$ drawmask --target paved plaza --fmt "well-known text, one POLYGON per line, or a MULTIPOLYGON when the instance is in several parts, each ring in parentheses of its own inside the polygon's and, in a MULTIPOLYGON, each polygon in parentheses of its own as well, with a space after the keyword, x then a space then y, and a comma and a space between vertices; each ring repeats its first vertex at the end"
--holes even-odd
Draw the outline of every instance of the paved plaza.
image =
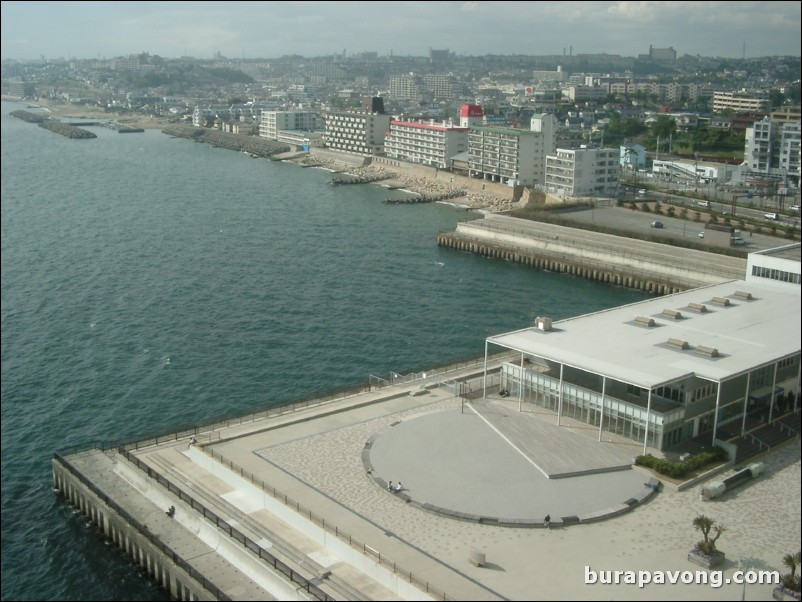
MULTIPOLYGON (((516 400, 487 398, 465 403, 442 389, 433 389, 421 395, 409 395, 298 421, 211 444, 217 454, 252 473, 355 538, 453 599, 688 599, 737 599, 744 593, 741 585, 653 585, 649 586, 584 584, 586 570, 697 571, 686 557, 700 535, 691 528, 693 518, 704 513, 729 528, 718 544, 727 556, 724 577, 731 576, 741 561, 754 568, 783 570, 781 557, 800 548, 800 446, 797 440, 763 458, 765 474, 714 501, 700 501, 697 486, 681 492, 669 485, 630 511, 605 520, 548 529, 503 526, 444 516, 437 508, 473 515, 539 521, 547 514, 557 517, 603 511, 641 493, 650 475, 639 468, 623 466, 643 449, 637 443, 615 440, 606 431, 598 442, 598 429, 565 421, 558 428, 554 414, 529 406, 519 412, 516 400), (388 492, 384 484, 390 480, 403 483, 404 495, 388 492), (477 550, 486 556, 485 566, 474 566, 468 559, 477 550)), ((772 585, 747 585, 744 599, 770 599, 772 585)), ((335 569, 343 564, 320 549, 306 553, 335 569)), ((396 599, 394 592, 373 588, 372 599, 396 599)), ((352 574, 355 589, 369 587, 352 574)), ((275 521, 262 511, 260 520, 275 521)))

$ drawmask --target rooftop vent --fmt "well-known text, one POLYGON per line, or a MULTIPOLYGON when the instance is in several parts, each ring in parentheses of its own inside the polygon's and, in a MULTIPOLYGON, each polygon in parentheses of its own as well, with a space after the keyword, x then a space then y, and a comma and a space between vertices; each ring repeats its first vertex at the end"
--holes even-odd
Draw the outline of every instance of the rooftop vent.
POLYGON ((637 316, 635 319, 635 324, 642 325, 647 327, 651 327, 655 326, 655 321, 651 318, 643 316, 637 316))
POLYGON ((744 291, 735 291, 734 296, 737 298, 747 300, 752 300, 753 298, 751 293, 744 291))
POLYGON ((718 349, 706 346, 700 345, 696 347, 697 353, 710 357, 718 357, 719 355, 718 349))
POLYGON ((687 341, 682 340, 674 338, 669 338, 667 342, 669 346, 680 349, 685 350, 689 349, 689 345, 687 341))
POLYGON ((677 320, 682 318, 682 315, 680 311, 671 309, 665 309, 662 311, 662 315, 669 318, 677 320))
POLYGON ((708 311, 706 306, 702 304, 696 303, 689 303, 688 305, 689 309, 700 313, 704 313, 708 311))
POLYGON ((723 306, 730 306, 731 304, 730 300, 726 298, 720 297, 713 297, 711 300, 712 303, 723 306))
POLYGON ((551 330, 552 326, 552 319, 548 317, 537 317, 535 321, 536 328, 543 331, 547 331, 551 330))

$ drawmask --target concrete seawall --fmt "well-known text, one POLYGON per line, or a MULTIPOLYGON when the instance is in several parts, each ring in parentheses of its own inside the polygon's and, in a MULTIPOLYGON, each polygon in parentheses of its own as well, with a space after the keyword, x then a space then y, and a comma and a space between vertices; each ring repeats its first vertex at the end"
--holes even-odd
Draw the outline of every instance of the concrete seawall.
MULTIPOLYGON (((232 463, 232 458, 216 450, 240 444, 238 440, 262 433, 270 439, 287 426, 339 416, 336 421, 344 420, 347 413, 366 407, 382 413, 384 406, 407 406, 419 393, 443 387, 447 396, 456 379, 476 379, 483 374, 484 364, 472 361, 399 378, 395 385, 388 382, 335 396, 301 402, 124 445, 53 455, 52 468, 54 492, 86 517, 107 538, 177 600, 222 600, 453 599, 428 581, 433 577, 425 573, 411 573, 381 551, 376 542, 352 531, 349 520, 340 516, 336 521, 305 505, 310 502, 291 486, 267 482, 232 463)), ((509 353, 491 357, 491 368, 496 369, 509 353)))
POLYGON ((742 259, 582 230, 502 216, 492 215, 483 219, 460 223, 454 232, 441 232, 438 236, 438 245, 485 256, 523 264, 534 268, 570 274, 592 280, 662 295, 744 277, 747 262, 742 259))

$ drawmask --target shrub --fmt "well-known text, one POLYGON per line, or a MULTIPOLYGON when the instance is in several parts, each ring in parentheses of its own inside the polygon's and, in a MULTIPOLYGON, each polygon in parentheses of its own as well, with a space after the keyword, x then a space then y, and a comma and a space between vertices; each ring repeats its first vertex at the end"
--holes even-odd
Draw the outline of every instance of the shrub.
POLYGON ((677 463, 655 457, 650 454, 643 455, 636 457, 636 465, 642 466, 653 469, 660 474, 673 478, 682 478, 695 471, 707 465, 728 459, 727 451, 717 445, 710 450, 702 452, 691 457, 683 462, 677 463))

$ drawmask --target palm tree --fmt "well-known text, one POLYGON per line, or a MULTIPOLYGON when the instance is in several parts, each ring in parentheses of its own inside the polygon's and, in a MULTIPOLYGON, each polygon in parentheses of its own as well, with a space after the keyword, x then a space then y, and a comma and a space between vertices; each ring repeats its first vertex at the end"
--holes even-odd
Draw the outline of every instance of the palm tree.
POLYGON ((790 571, 790 573, 782 576, 782 583, 784 587, 798 593, 800 590, 800 578, 796 573, 797 569, 802 563, 801 558, 802 552, 798 552, 795 554, 787 554, 782 558, 783 565, 787 567, 790 571))
POLYGON ((727 529, 721 525, 717 525, 714 520, 704 515, 699 515, 694 519, 692 523, 695 530, 701 531, 704 539, 697 544, 697 549, 704 554, 711 557, 716 551, 716 542, 727 529))

